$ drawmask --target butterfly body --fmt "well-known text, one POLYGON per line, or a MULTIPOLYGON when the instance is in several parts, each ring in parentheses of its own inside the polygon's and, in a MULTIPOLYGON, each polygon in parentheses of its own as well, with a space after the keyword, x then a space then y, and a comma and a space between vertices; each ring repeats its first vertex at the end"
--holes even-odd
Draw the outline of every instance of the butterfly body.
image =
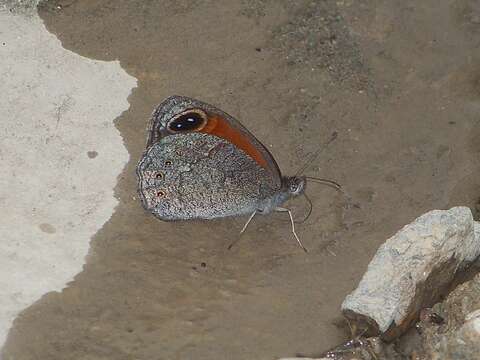
POLYGON ((247 129, 231 116, 208 104, 187 97, 172 96, 159 105, 154 112, 148 130, 147 149, 137 166, 138 188, 143 206, 161 220, 210 219, 256 213, 266 214, 275 210, 291 197, 303 193, 306 181, 304 177, 282 177, 277 164, 269 152, 247 129))

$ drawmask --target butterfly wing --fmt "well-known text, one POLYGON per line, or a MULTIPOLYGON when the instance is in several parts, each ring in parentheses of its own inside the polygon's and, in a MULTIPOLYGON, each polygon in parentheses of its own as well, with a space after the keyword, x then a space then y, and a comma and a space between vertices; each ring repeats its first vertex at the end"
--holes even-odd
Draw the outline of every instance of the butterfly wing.
POLYGON ((281 173, 277 164, 273 157, 263 144, 258 140, 236 119, 212 105, 191 98, 179 96, 171 96, 158 105, 152 115, 148 128, 147 149, 164 137, 174 135, 185 132, 199 132, 214 135, 223 139, 231 143, 240 149, 249 156, 270 174, 273 182, 279 190, 281 186, 281 173), (182 122, 187 126, 182 129, 178 129, 174 126, 179 126, 182 122), (191 125, 197 125, 197 127, 188 125, 188 120, 194 120, 191 125))
POLYGON ((214 135, 200 132, 188 132, 160 138, 152 143, 137 166, 137 175, 139 179, 139 193, 145 208, 162 220, 181 220, 197 218, 207 219, 251 213, 273 196, 278 188, 275 180, 267 169, 261 166, 250 156, 231 142, 214 135))

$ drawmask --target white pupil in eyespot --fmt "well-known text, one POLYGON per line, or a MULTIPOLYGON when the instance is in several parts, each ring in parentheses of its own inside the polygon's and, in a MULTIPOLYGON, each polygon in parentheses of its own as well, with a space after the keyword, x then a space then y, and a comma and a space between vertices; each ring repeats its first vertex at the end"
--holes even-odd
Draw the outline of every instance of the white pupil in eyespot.
POLYGON ((195 122, 195 119, 191 118, 188 118, 187 121, 190 122, 195 122))
POLYGON ((182 128, 182 124, 179 123, 177 124, 176 125, 177 128, 182 128))

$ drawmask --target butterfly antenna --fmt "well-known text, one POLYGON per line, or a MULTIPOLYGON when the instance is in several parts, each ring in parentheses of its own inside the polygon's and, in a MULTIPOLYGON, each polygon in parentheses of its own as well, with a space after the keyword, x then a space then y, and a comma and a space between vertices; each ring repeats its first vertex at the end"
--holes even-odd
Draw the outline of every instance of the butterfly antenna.
POLYGON ((336 189, 337 190, 342 191, 342 186, 336 182, 332 180, 321 178, 312 177, 306 176, 306 179, 310 180, 310 181, 326 185, 336 189))
POLYGON ((313 209, 313 204, 309 197, 307 196, 305 192, 303 192, 303 195, 309 204, 309 209, 307 213, 307 214, 303 220, 295 222, 298 224, 305 223, 303 222, 307 221, 311 214, 313 209))
POLYGON ((319 155, 327 146, 337 138, 338 134, 335 130, 331 136, 329 140, 322 146, 313 153, 305 163, 295 174, 295 176, 298 176, 302 174, 307 168, 319 155))
POLYGON ((350 206, 352 201, 351 197, 344 189, 340 184, 332 180, 321 178, 312 177, 306 176, 305 178, 312 182, 322 184, 333 188, 342 194, 345 198, 347 202, 347 205, 350 206))

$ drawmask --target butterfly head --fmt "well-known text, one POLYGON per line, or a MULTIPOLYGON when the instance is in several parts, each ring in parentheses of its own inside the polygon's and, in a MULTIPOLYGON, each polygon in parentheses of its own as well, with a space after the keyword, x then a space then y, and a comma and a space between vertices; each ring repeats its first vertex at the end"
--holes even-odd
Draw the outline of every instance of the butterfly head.
POLYGON ((291 177, 287 177, 283 179, 284 187, 289 195, 293 197, 303 194, 305 189, 306 183, 306 177, 304 176, 293 176, 291 177))

